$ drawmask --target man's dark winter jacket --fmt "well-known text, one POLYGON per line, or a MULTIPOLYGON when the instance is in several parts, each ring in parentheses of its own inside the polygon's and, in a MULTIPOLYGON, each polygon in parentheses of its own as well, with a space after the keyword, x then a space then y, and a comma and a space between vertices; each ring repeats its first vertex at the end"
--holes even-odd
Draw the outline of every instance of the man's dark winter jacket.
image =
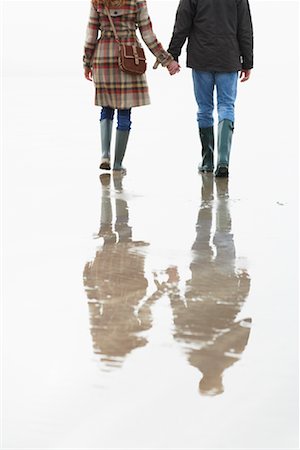
POLYGON ((177 10, 175 23, 172 37, 168 50, 177 62, 186 38, 188 38, 187 53, 187 66, 200 71, 207 71, 226 72, 237 71, 242 69, 251 69, 253 66, 253 35, 252 24, 248 0, 181 0, 177 10))

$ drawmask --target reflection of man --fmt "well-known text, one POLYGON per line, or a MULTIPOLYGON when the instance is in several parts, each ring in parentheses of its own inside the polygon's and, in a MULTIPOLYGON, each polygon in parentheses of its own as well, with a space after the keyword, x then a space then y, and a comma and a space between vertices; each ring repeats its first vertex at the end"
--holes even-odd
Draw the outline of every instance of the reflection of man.
POLYGON ((237 316, 241 309, 248 295, 250 286, 250 278, 245 270, 238 272, 235 266, 235 252, 228 201, 228 179, 224 178, 217 180, 216 228, 211 245, 214 206, 213 191, 213 180, 211 176, 203 175, 202 200, 196 227, 196 238, 192 248, 191 279, 186 282, 186 288, 184 298, 180 297, 176 288, 176 268, 169 268, 167 272, 169 276, 169 293, 174 317, 175 333, 175 339, 182 343, 190 364, 200 370, 203 375, 199 386, 201 394, 210 395, 216 395, 223 392, 222 376, 224 371, 238 360, 246 345, 249 337, 251 319, 236 321, 237 316))
POLYGON ((97 252, 93 261, 86 264, 84 271, 84 282, 89 302, 91 332, 93 340, 94 350, 108 366, 118 365, 129 352, 138 347, 144 346, 147 342, 139 333, 150 328, 151 324, 150 310, 147 304, 139 308, 139 304, 145 295, 148 284, 144 274, 144 256, 138 249, 147 243, 132 241, 132 231, 128 223, 128 208, 127 203, 122 197, 122 175, 118 174, 114 175, 114 186, 117 193, 115 200, 116 218, 113 230, 112 217, 112 203, 110 189, 110 174, 105 174, 100 176, 102 187, 102 197, 101 222, 99 236, 103 238, 103 245, 97 252))

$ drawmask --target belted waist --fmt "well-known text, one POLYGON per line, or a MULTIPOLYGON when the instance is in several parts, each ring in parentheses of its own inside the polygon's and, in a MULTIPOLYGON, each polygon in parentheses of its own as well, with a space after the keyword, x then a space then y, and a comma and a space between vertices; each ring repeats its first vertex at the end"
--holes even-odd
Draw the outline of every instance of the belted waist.
MULTIPOLYGON (((131 35, 132 36, 136 36, 136 34, 135 30, 127 30, 119 31, 118 29, 117 33, 119 38, 126 37, 131 35)), ((114 34, 112 30, 101 30, 101 37, 104 36, 107 38, 108 37, 114 37, 114 34)))

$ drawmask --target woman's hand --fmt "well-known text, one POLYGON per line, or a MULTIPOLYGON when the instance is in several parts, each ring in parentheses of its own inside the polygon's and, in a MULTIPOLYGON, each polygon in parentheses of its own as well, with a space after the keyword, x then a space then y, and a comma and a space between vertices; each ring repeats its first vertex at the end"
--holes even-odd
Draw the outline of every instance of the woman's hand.
POLYGON ((92 72, 91 68, 87 67, 85 67, 84 70, 84 75, 87 80, 91 81, 93 80, 92 77, 92 72))
POLYGON ((170 74, 171 75, 173 75, 179 72, 180 70, 180 66, 177 61, 172 61, 167 67, 170 74))

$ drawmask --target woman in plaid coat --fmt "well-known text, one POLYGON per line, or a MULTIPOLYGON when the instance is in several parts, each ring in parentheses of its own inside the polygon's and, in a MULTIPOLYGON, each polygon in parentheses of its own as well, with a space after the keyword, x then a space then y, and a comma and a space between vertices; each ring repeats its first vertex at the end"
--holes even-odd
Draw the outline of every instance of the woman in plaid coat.
POLYGON ((151 21, 149 17, 145 0, 92 0, 83 57, 85 76, 88 80, 94 81, 95 87, 95 104, 102 107, 100 119, 102 154, 100 169, 110 170, 110 146, 112 131, 112 125, 115 108, 118 112, 118 124, 116 133, 115 156, 113 170, 124 170, 122 163, 126 149, 131 126, 131 108, 149 104, 150 102, 147 83, 145 74, 141 75, 133 75, 121 71, 118 64, 119 45, 116 41, 104 6, 108 7, 120 41, 125 44, 136 44, 141 46, 136 35, 136 29, 139 28, 142 38, 150 50, 161 64, 168 67, 170 74, 176 73, 179 69, 178 65, 170 54, 165 51, 153 32, 151 21), (98 38, 99 29, 101 31, 100 38, 98 38))

